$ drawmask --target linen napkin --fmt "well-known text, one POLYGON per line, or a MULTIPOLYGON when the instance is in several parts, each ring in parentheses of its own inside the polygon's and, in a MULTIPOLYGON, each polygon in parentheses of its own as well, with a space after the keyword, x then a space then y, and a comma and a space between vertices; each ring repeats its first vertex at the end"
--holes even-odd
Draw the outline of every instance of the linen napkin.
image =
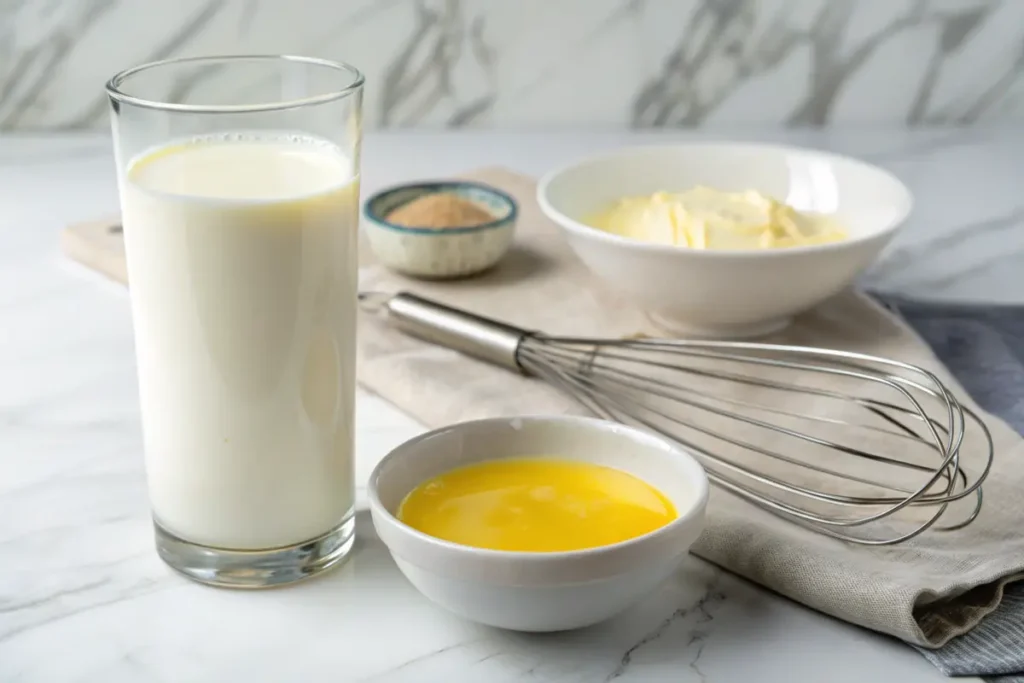
MULTIPOLYGON (((709 504, 707 529, 693 548, 693 553, 815 609, 931 650, 970 630, 1003 602, 1005 585, 1024 572, 1024 535, 1020 531, 1024 513, 1024 441, 999 419, 985 415, 998 455, 985 489, 985 506, 977 521, 960 531, 928 533, 895 547, 866 548, 822 536, 774 517, 722 490, 714 490, 709 504)), ((521 203, 516 248, 496 270, 475 279, 451 282, 422 282, 405 279, 367 261, 359 276, 362 291, 411 291, 459 307, 547 333, 620 338, 638 334, 662 336, 644 314, 593 279, 567 248, 555 226, 545 219, 533 199, 534 181, 499 168, 474 173, 472 177, 508 190, 521 203)), ((549 386, 403 335, 371 315, 360 318, 359 382, 432 428, 460 420, 523 413, 587 413, 578 405, 549 386)), ((914 331, 898 317, 863 295, 847 292, 799 318, 774 341, 855 350, 898 359, 926 367, 946 381, 964 405, 974 408, 973 402, 914 331)), ((813 411, 813 399, 802 397, 803 409, 813 411)))

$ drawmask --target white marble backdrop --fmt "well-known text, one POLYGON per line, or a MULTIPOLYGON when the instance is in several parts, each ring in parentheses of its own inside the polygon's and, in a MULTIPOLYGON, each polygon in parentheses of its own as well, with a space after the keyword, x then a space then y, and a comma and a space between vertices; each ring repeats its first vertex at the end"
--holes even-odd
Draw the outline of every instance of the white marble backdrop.
MULTIPOLYGON (((1024 0, 368 0, 3 0, 0 4, 0 130, 104 128, 107 124, 102 85, 113 72, 137 63, 176 56, 249 52, 289 52, 349 60, 368 75, 366 122, 375 127, 688 126, 723 124, 831 125, 835 124, 956 125, 1024 119, 1024 0)), ((174 86, 180 89, 224 91, 249 87, 212 72, 174 86)))

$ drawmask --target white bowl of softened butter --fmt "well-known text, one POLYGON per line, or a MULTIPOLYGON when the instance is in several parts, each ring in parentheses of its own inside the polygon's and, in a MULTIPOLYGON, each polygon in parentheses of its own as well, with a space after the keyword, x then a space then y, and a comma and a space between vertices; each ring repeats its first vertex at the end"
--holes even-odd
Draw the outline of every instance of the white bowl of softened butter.
POLYGON ((766 334, 785 327, 794 315, 810 309, 850 285, 884 249, 912 210, 912 195, 905 185, 887 171, 859 160, 814 150, 763 144, 701 142, 627 148, 578 161, 544 175, 536 193, 543 212, 558 225, 580 260, 610 289, 633 301, 667 332, 686 336, 747 337, 766 334), (642 241, 589 226, 587 218, 626 197, 649 196, 660 192, 681 193, 699 186, 727 192, 757 191, 810 216, 823 215, 843 228, 845 238, 816 244, 776 248, 714 249, 642 241))
MULTIPOLYGON (((370 476, 368 491, 373 525, 403 574, 427 599, 462 617, 491 626, 520 631, 541 632, 574 629, 606 620, 647 596, 677 570, 703 529, 709 484, 702 466, 680 447, 653 434, 610 421, 574 416, 526 416, 477 420, 448 426, 412 439, 386 455, 370 476), (654 486, 674 507, 675 518, 653 531, 612 544, 558 552, 526 552, 472 547, 423 533, 400 520, 402 503, 420 485, 457 468, 501 460, 512 461, 525 457, 577 461, 612 468, 654 486)), ((448 507, 445 514, 458 512, 457 507, 448 507)))

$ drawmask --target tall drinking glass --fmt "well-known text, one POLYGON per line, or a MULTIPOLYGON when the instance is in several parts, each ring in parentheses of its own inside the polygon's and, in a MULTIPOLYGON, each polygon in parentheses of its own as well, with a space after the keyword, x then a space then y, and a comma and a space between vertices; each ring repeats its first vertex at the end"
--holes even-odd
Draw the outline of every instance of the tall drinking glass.
POLYGON ((317 59, 283 56, 238 56, 173 60, 143 65, 117 74, 108 83, 133 318, 148 488, 160 557, 177 571, 204 583, 240 587, 276 586, 314 575, 341 561, 352 548, 354 492, 353 439, 357 286, 357 235, 362 75, 351 66, 317 59))

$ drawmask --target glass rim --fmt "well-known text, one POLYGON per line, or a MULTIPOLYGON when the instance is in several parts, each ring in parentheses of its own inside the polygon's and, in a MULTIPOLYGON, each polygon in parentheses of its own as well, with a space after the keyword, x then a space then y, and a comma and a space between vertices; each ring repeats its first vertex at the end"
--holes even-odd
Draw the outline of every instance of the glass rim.
POLYGON ((234 54, 172 58, 144 63, 118 72, 107 81, 105 88, 109 98, 114 101, 139 107, 167 111, 194 113, 236 113, 277 111, 330 102, 346 97, 361 89, 365 81, 363 73, 349 63, 320 58, 286 54, 234 54), (206 62, 229 62, 234 61, 279 61, 324 67, 352 75, 352 81, 345 87, 297 99, 230 105, 176 103, 135 96, 123 91, 121 87, 128 78, 152 69, 171 65, 206 62))

